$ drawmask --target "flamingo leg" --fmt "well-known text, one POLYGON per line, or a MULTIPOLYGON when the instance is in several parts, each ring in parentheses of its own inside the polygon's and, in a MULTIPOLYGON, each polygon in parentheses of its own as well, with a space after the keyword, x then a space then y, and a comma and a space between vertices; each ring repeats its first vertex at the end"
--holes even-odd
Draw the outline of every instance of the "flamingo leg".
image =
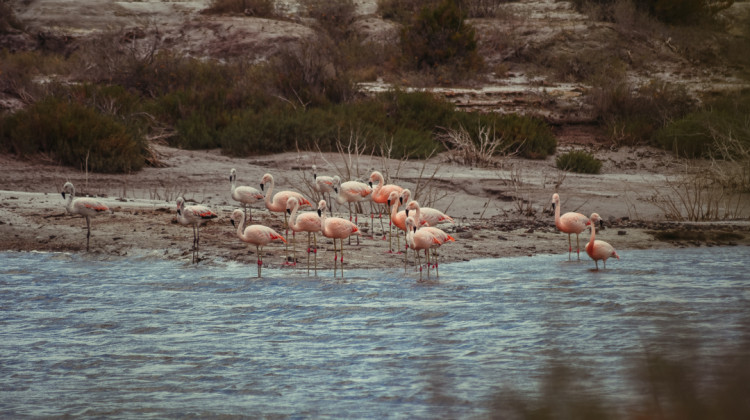
POLYGON ((429 249, 428 247, 425 251, 427 263, 427 269, 428 267, 427 273, 427 277, 429 280, 430 276, 430 254, 429 249))
POLYGON ((307 269, 307 274, 309 277, 309 271, 310 273, 309 267, 310 257, 311 247, 310 249, 311 241, 311 236, 310 238, 311 233, 309 232, 308 231, 307 250, 307 261, 306 265, 307 269))
POLYGON ((572 246, 571 238, 571 234, 568 234, 569 238, 569 261, 571 260, 572 246))
POLYGON ((337 274, 338 262, 338 250, 336 246, 336 239, 334 238, 333 237, 334 255, 334 278, 335 278, 337 274))
POLYGON ((343 259, 344 261, 343 244, 343 239, 340 239, 341 257, 341 276, 343 280, 344 272, 344 266, 343 259))
POLYGON ((87 216, 84 218, 86 219, 87 227, 87 244, 86 251, 89 252, 90 231, 90 218, 91 217, 87 216))
POLYGON ((579 234, 576 234, 577 244, 577 251, 578 259, 580 262, 580 247, 579 238, 579 234))
POLYGON ((314 247, 314 254, 315 252, 314 259, 314 266, 315 270, 314 271, 316 277, 317 275, 317 237, 314 233, 313 235, 314 247))

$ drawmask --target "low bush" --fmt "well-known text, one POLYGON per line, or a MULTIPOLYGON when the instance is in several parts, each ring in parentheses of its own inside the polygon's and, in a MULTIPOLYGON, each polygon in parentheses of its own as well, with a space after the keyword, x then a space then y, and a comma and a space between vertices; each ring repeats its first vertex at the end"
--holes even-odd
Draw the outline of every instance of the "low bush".
POLYGON ((556 159, 556 167, 561 170, 587 174, 597 174, 601 171, 602 162, 589 153, 581 150, 573 150, 559 155, 556 159))
POLYGON ((53 96, 49 96, 26 109, 4 119, 0 136, 2 147, 5 151, 24 157, 40 154, 49 155, 63 164, 86 170, 101 172, 127 172, 139 170, 145 165, 148 152, 146 141, 113 116, 103 114, 92 108, 77 102, 53 96))
POLYGON ((736 159, 739 150, 750 150, 750 122, 747 117, 750 113, 750 89, 737 93, 726 95, 719 99, 709 102, 700 109, 668 123, 654 134, 654 139, 658 145, 679 155, 688 158, 711 157, 727 160, 736 159), (724 140, 733 139, 737 141, 736 147, 728 147, 724 140))
POLYGON ((654 133, 661 128, 669 121, 680 118, 692 110, 695 105, 695 100, 690 96, 685 88, 660 81, 653 81, 639 88, 633 88, 625 82, 595 86, 587 97, 595 113, 600 124, 604 126, 609 133, 611 139, 617 145, 633 145, 649 143, 654 133))
POLYGON ((204 9, 201 13, 208 14, 231 14, 245 14, 249 16, 260 17, 272 17, 275 13, 275 5, 273 0, 212 0, 208 8, 204 9))

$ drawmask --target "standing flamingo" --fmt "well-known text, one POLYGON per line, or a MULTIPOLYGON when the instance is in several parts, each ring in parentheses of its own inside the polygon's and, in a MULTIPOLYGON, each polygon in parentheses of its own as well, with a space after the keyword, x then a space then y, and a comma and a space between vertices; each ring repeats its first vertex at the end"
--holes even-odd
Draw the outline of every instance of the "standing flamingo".
MULTIPOLYGON (((337 179, 334 185, 334 191, 337 194, 336 201, 339 204, 347 203, 349 214, 349 221, 352 221, 352 203, 355 203, 355 210, 354 223, 358 226, 358 212, 356 206, 358 206, 360 202, 371 199, 372 189, 369 185, 358 181, 348 181, 340 184, 340 179, 337 179)), ((359 245, 359 236, 357 236, 357 245, 359 245)))
MULTIPOLYGON (((309 276, 309 264, 311 248, 311 234, 314 241, 315 251, 311 251, 315 253, 314 261, 315 265, 315 274, 317 277, 317 246, 316 233, 321 232, 321 219, 316 212, 308 212, 297 215, 297 212, 300 206, 299 200, 295 197, 290 197, 287 203, 287 211, 290 215, 289 220, 289 225, 293 232, 308 232, 307 255, 307 271, 309 276)), ((293 241, 293 260, 296 264, 296 241, 293 241)))
POLYGON ((592 213, 590 217, 590 222, 591 236, 590 241, 586 244, 585 249, 587 253, 595 262, 597 271, 598 269, 598 260, 603 260, 604 268, 606 270, 606 260, 611 257, 615 257, 619 260, 619 256, 613 247, 607 242, 595 239, 596 222, 598 222, 602 228, 603 222, 600 216, 596 213, 592 213))
POLYGON ((110 210, 106 205, 96 199, 87 197, 75 198, 75 188, 71 182, 66 182, 63 187, 62 196, 65 200, 67 193, 66 212, 73 214, 79 214, 86 219, 87 232, 86 251, 89 252, 90 228, 90 218, 96 215, 110 210))
MULTIPOLYGON (((247 220, 247 209, 249 205, 265 200, 263 194, 255 188, 247 186, 236 186, 236 180, 237 178, 236 171, 233 167, 230 172, 231 194, 232 199, 241 203, 245 213, 245 217, 247 220)), ((249 221, 252 222, 252 208, 250 208, 250 216, 249 221)))
MULTIPOLYGON (((412 200, 406 207, 405 212, 408 218, 409 216, 409 212, 413 211, 415 215, 413 215, 416 225, 417 220, 421 220, 419 229, 430 233, 438 239, 439 243, 438 247, 433 247, 435 259, 435 268, 438 269, 438 257, 437 248, 444 243, 447 242, 455 241, 455 239, 442 230, 433 226, 431 226, 424 220, 424 216, 422 216, 422 212, 426 208, 422 208, 416 200, 412 200)), ((432 214, 442 213, 436 210, 432 214)), ((432 221, 436 221, 440 217, 435 217, 432 221)))
POLYGON ((414 217, 408 217, 405 222, 407 229, 407 241, 416 254, 415 258, 415 262, 419 268, 420 276, 420 282, 422 279, 422 266, 419 251, 424 249, 426 257, 428 270, 428 279, 430 275, 430 257, 429 250, 435 246, 439 246, 440 244, 439 240, 427 230, 417 229, 415 219, 414 217))
POLYGON ((438 210, 430 207, 421 207, 417 201, 415 200, 408 201, 410 194, 408 189, 402 193, 402 200, 408 209, 416 212, 419 216, 418 222, 420 226, 424 225, 431 226, 436 226, 440 223, 446 222, 455 223, 453 218, 438 210))
MULTIPOLYGON (((392 224, 405 233, 407 229, 405 224, 406 218, 406 212, 403 210, 399 212, 398 209, 400 202, 401 204, 400 195, 396 191, 392 191, 389 196, 388 203, 390 210, 390 219, 392 224)), ((400 232, 397 236, 397 252, 400 253, 400 238, 400 232)), ((389 242, 389 253, 393 253, 392 246, 392 242, 389 242)), ((406 245, 408 250, 408 242, 406 245)))
POLYGON ((555 226, 562 232, 568 234, 569 242, 569 261, 571 256, 572 250, 571 234, 576 233, 577 247, 578 260, 580 260, 580 253, 579 234, 585 230, 589 222, 589 218, 582 214, 581 213, 571 212, 566 213, 560 216, 560 200, 559 196, 556 192, 552 197, 552 205, 555 212, 555 226))
MULTIPOLYGON (((335 185, 340 182, 340 176, 317 176, 317 169, 316 165, 312 165, 314 182, 313 185, 313 190, 321 194, 322 198, 330 202, 330 193, 334 191, 335 185)), ((332 215, 333 205, 330 209, 332 215)))
POLYGON ((261 271, 263 263, 262 258, 262 247, 275 240, 280 240, 286 243, 285 239, 271 228, 261 225, 256 224, 245 227, 245 219, 242 211, 238 209, 232 213, 231 220, 232 224, 237 227, 237 236, 244 242, 255 245, 256 249, 258 273, 258 277, 261 278, 261 271))
POLYGON ((326 217, 325 213, 326 207, 326 202, 322 199, 319 204, 318 213, 321 218, 322 233, 325 236, 333 239, 334 247, 334 277, 336 276, 338 252, 336 245, 336 239, 339 239, 340 244, 341 256, 340 260, 341 264, 341 273, 343 278, 343 263, 344 259, 343 246, 343 239, 355 234, 359 235, 361 234, 358 226, 350 221, 337 217, 326 217))
MULTIPOLYGON (((284 216, 285 235, 288 236, 288 228, 286 206, 289 198, 294 197, 298 198, 301 206, 311 206, 311 203, 299 193, 291 191, 281 191, 273 195, 274 179, 272 175, 267 173, 262 177, 260 185, 262 191, 266 184, 270 184, 265 196, 265 203, 268 210, 272 212, 282 212, 284 216)), ((285 244, 285 249, 287 260, 285 263, 288 263, 288 250, 285 244)))
POLYGON ((207 207, 202 205, 195 205, 185 206, 185 202, 183 197, 179 197, 176 201, 177 205, 178 222, 183 225, 192 225, 193 227, 194 238, 193 243, 193 263, 198 262, 199 242, 199 231, 200 225, 211 219, 215 218, 218 216, 207 207))
MULTIPOLYGON (((386 204, 389 196, 392 191, 395 191, 400 194, 403 190, 403 188, 394 184, 386 184, 382 173, 378 171, 373 171, 370 176, 369 181, 370 186, 373 188, 372 195, 372 201, 378 204, 386 204), (373 184, 377 182, 377 186, 373 187, 373 184)), ((383 234, 383 239, 385 239, 385 231, 383 234)), ((371 224, 373 215, 371 213, 371 224)), ((383 217, 379 213, 379 218, 383 217)), ((381 228, 382 226, 382 218, 381 220, 381 228)))

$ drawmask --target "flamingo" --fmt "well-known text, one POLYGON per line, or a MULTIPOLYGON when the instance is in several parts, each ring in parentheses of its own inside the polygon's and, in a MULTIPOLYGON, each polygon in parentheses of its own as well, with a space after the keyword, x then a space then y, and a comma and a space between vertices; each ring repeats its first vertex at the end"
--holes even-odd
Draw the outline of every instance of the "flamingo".
POLYGON ((555 212, 555 226, 562 232, 568 234, 569 242, 569 261, 572 251, 571 234, 576 233, 578 260, 580 260, 580 249, 579 236, 586 228, 589 223, 589 218, 582 214, 581 213, 571 212, 566 213, 560 216, 560 199, 558 194, 554 193, 552 197, 552 205, 555 212))
POLYGON ((446 222, 455 223, 453 218, 438 210, 430 207, 421 207, 416 200, 409 201, 411 192, 406 188, 402 193, 401 200, 406 204, 408 209, 417 212, 419 215, 419 222, 420 226, 424 225, 431 226, 436 226, 440 223, 446 222))
POLYGON ((603 260, 604 268, 606 270, 606 260, 611 257, 615 257, 619 260, 620 258, 613 246, 604 241, 598 240, 595 239, 595 228, 597 221, 603 228, 603 222, 600 216, 596 213, 592 213, 589 220, 590 222, 589 226, 591 230, 591 236, 590 241, 586 244, 585 249, 587 253, 595 262, 597 271, 598 269, 598 260, 603 260))
MULTIPOLYGON (((371 199, 372 189, 370 186, 362 182, 356 181, 349 181, 342 183, 340 182, 340 178, 335 177, 334 191, 337 195, 335 200, 339 204, 347 203, 349 211, 349 221, 352 221, 352 211, 351 204, 355 203, 355 218, 354 223, 358 225, 358 213, 356 207, 358 203, 366 200, 371 199)), ((358 244, 359 246, 359 236, 357 236, 358 244)))
MULTIPOLYGON (((413 210, 414 214, 415 225, 417 220, 421 220, 419 230, 424 230, 430 233, 437 238, 441 245, 446 242, 455 241, 455 239, 442 230, 433 226, 429 226, 421 214, 425 208, 422 208, 416 200, 411 200, 405 209, 406 216, 409 217, 409 212, 413 210)), ((438 260, 437 247, 433 247, 435 259, 435 268, 438 269, 438 260)))
POLYGON ((343 239, 355 234, 359 235, 361 234, 358 226, 350 221, 337 217, 326 217, 325 213, 326 207, 326 203, 324 199, 319 202, 318 214, 321 218, 322 233, 325 236, 333 239, 334 247, 334 276, 335 278, 337 268, 336 266, 338 251, 336 247, 336 239, 339 239, 341 252, 341 273, 343 278, 343 262, 344 258, 343 253, 343 239))
MULTIPOLYGON (((233 167, 230 172, 231 194, 232 199, 241 203, 245 213, 245 217, 247 220, 247 210, 248 206, 257 202, 265 200, 263 194, 255 188, 247 186, 236 186, 236 180, 237 178, 236 171, 233 167)), ((250 210, 250 222, 252 222, 252 210, 250 210)))
MULTIPOLYGON (((386 204, 389 196, 392 191, 395 191, 400 194, 403 190, 403 188, 394 184, 385 184, 384 178, 381 172, 377 171, 373 171, 370 176, 369 181, 369 185, 373 188, 372 193, 372 201, 378 204, 386 204), (377 183, 377 187, 373 187, 373 183, 377 183)), ((385 240, 385 232, 383 238, 385 240)))
POLYGON ((258 258, 257 264, 258 268, 258 277, 261 278, 261 271, 263 263, 262 258, 262 247, 275 240, 280 240, 286 243, 285 238, 272 229, 266 226, 256 224, 245 227, 245 219, 242 211, 238 209, 233 211, 231 218, 232 225, 237 227, 237 236, 242 241, 256 246, 256 254, 258 258))
MULTIPOLYGON (((293 232, 308 232, 307 257, 307 270, 309 276, 309 264, 311 248, 311 233, 314 240, 315 250, 315 256, 314 260, 315 266, 315 273, 317 276, 317 242, 315 234, 321 231, 321 220, 316 212, 308 212, 297 215, 297 212, 300 206, 299 200, 295 197, 289 197, 287 204, 287 212, 290 214, 289 221, 290 226, 293 232)), ((296 264, 296 245, 293 241, 293 259, 296 264)))
MULTIPOLYGON (((272 212, 282 212, 284 216, 285 235, 288 236, 288 228, 286 206, 289 198, 294 197, 298 198, 301 206, 311 206, 311 203, 299 193, 291 191, 281 191, 273 195, 274 181, 273 176, 267 172, 262 178, 260 185, 262 192, 266 184, 270 184, 265 196, 265 204, 267 209, 272 212)), ((285 244, 285 252, 287 252, 287 263, 288 261, 288 250, 285 244)))
MULTIPOLYGON (((389 196, 388 203, 390 209, 390 217, 391 223, 401 230, 406 233, 406 228, 405 221, 407 216, 405 211, 403 210, 399 212, 398 209, 400 202, 401 204, 400 196, 396 191, 392 191, 389 196)), ((392 243, 389 242, 389 252, 393 252, 392 249, 392 243)), ((400 243, 397 242, 397 251, 400 247, 400 243)), ((397 241, 400 237, 400 233, 397 237, 397 241)), ((408 250, 408 242, 406 245, 408 250)))
POLYGON ((185 206, 185 201, 183 197, 179 197, 176 201, 177 205, 178 222, 183 225, 192 225, 193 227, 194 238, 193 243, 193 262, 198 262, 199 242, 199 229, 202 224, 211 219, 218 217, 216 214, 207 207, 202 205, 195 205, 185 206))
POLYGON ((420 282, 422 278, 422 267, 420 259, 419 251, 424 250, 426 255, 428 271, 428 277, 429 279, 430 263, 430 259, 429 250, 432 248, 441 244, 438 238, 427 230, 417 229, 414 217, 412 216, 407 218, 405 222, 407 229, 407 240, 411 248, 415 251, 416 257, 416 262, 418 265, 420 273, 420 282))
POLYGON ((96 215, 110 210, 106 205, 96 199, 87 197, 75 198, 75 188, 71 182, 66 182, 63 187, 62 196, 65 200, 67 193, 66 210, 67 212, 73 214, 79 214, 86 219, 87 232, 86 251, 89 252, 90 228, 90 218, 96 215))
MULTIPOLYGON (((332 177, 330 176, 317 176, 317 169, 316 165, 312 165, 314 182, 313 189, 317 192, 321 194, 322 198, 328 200, 330 203, 330 194, 334 189, 336 184, 340 182, 340 177, 336 175, 332 177), (328 196, 326 197, 326 193, 328 196)), ((331 207, 331 216, 332 214, 332 205, 331 207)))

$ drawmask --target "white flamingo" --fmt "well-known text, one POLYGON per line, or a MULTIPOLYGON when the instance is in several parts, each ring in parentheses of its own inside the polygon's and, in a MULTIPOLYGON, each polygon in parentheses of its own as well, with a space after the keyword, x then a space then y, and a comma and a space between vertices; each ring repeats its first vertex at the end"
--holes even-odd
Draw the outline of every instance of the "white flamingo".
POLYGON ((66 182, 63 187, 62 196, 65 200, 67 193, 66 210, 67 212, 73 214, 80 214, 85 218, 87 227, 86 246, 86 251, 89 252, 90 228, 90 218, 96 215, 110 210, 106 205, 96 199, 87 197, 75 198, 75 188, 71 182, 66 182))
MULTIPOLYGON (((330 193, 334 191, 336 185, 341 183, 340 176, 321 176, 317 175, 317 169, 316 165, 312 165, 314 182, 313 189, 321 195, 323 199, 327 200, 327 202, 330 202, 330 193)), ((331 206, 330 211, 332 216, 333 205, 331 206)))
POLYGON ((202 205, 193 205, 185 206, 185 201, 183 197, 178 197, 176 202, 177 206, 178 222, 183 225, 191 225, 193 228, 194 237, 193 244, 193 262, 197 262, 199 260, 198 256, 199 248, 199 229, 202 224, 214 218, 219 217, 214 212, 207 207, 202 205))
MULTIPOLYGON (((237 178, 236 171, 233 167, 230 172, 231 194, 232 199, 241 203, 245 214, 245 218, 247 219, 247 208, 251 205, 264 200, 264 196, 261 191, 255 188, 247 186, 236 186, 236 180, 237 178)), ((252 207, 250 207, 250 216, 249 221, 252 222, 252 207)))

